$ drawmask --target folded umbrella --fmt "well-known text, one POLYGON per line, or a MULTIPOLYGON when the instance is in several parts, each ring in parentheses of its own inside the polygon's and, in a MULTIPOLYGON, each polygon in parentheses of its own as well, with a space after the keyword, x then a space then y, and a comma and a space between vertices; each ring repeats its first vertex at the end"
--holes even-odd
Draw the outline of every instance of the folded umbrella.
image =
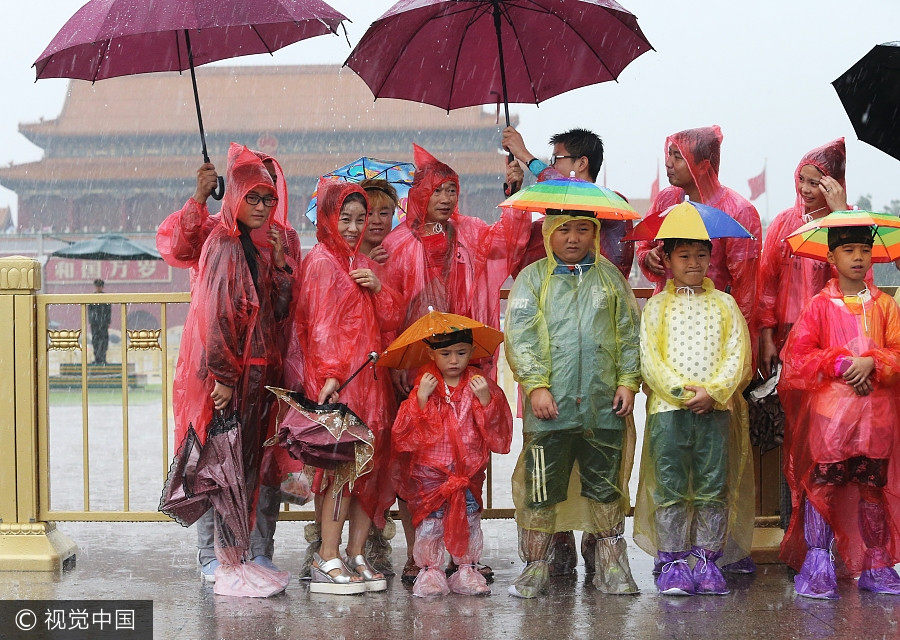
POLYGON ((422 339, 428 339, 438 335, 468 329, 472 330, 473 346, 472 359, 492 357, 497 348, 503 342, 503 333, 465 316, 431 310, 428 314, 417 320, 396 339, 390 345, 379 358, 378 365, 398 369, 408 369, 417 367, 429 361, 428 348, 422 339))
POLYGON ((70 244, 51 253, 52 257, 95 260, 160 260, 161 256, 156 249, 145 246, 121 235, 113 234, 105 234, 94 238, 70 244))
POLYGON ((648 215, 623 239, 627 241, 649 240, 660 240, 670 238, 682 238, 702 240, 710 240, 720 238, 753 238, 752 234, 726 212, 702 203, 686 200, 668 208, 657 215, 648 215))

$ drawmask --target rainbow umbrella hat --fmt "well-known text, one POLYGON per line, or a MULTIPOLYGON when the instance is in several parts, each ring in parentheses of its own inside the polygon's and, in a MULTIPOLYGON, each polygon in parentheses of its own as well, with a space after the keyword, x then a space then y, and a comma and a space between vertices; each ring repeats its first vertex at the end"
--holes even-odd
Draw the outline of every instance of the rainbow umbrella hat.
POLYGON ((754 237, 747 229, 726 213, 714 207, 693 201, 686 200, 668 208, 659 214, 647 216, 623 239, 629 241, 645 240, 650 241, 671 238, 681 238, 703 240, 710 240, 720 238, 750 238, 754 237))
POLYGON ((500 204, 499 207, 546 214, 547 210, 562 210, 592 212, 597 218, 618 220, 639 219, 639 215, 627 201, 612 190, 595 184, 573 178, 561 178, 539 182, 515 194, 500 204))
POLYGON ((889 262, 900 258, 900 217, 885 213, 878 213, 860 210, 834 212, 802 226, 786 239, 794 255, 826 261, 828 252, 828 227, 865 226, 873 229, 874 238, 872 253, 872 262, 889 262))

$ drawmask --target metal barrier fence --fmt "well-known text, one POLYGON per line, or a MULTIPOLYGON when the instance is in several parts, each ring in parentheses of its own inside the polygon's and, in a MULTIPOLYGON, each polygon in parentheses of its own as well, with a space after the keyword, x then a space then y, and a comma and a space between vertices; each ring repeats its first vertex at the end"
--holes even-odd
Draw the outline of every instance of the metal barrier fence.
MULTIPOLYGON (((169 324, 174 314, 181 320, 191 299, 188 293, 131 294, 36 294, 40 287, 40 263, 25 257, 0 258, 0 364, 13 380, 0 389, 0 569, 50 570, 74 553, 75 545, 54 527, 57 521, 167 521, 167 517, 157 511, 155 503, 172 458, 170 388, 178 349, 173 334, 184 321, 169 324), (108 304, 117 320, 118 347, 110 350, 120 361, 109 365, 90 363, 88 344, 89 305, 108 304), (121 415, 121 431, 113 436, 111 409, 105 411, 92 425, 102 428, 99 453, 91 431, 91 393, 112 395, 110 406, 121 415), (132 416, 131 396, 140 393, 137 416, 132 416), (155 425, 150 407, 156 402, 161 418, 155 425), (143 505, 133 506, 131 496, 136 491, 143 505), (120 501, 116 506, 113 493, 121 486, 120 501), (56 393, 63 393, 63 402, 53 401, 56 393), (158 454, 158 464, 145 462, 158 454), (80 501, 72 487, 80 485, 80 501), (79 446, 81 474, 77 474, 79 446), (158 399, 148 402, 158 391, 158 399)), ((495 506, 492 466, 488 466, 484 518, 510 518, 515 514, 513 508, 495 506)), ((502 357, 499 380, 515 407, 516 387, 502 357)), ((313 510, 284 507, 281 520, 312 520, 313 510)), ((636 297, 649 298, 652 289, 635 289, 636 297)))

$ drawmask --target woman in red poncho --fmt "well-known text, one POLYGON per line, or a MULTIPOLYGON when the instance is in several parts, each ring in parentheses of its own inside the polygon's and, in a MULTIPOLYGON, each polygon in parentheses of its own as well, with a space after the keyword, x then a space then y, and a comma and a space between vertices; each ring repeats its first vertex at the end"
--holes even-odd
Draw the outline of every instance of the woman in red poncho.
POLYGON ((374 469, 356 480, 349 500, 340 499, 344 486, 333 486, 333 478, 327 473, 317 472, 316 485, 322 497, 322 544, 313 564, 311 590, 332 593, 350 593, 358 579, 345 573, 338 549, 343 522, 349 510, 350 532, 347 548, 347 564, 365 579, 367 590, 381 590, 387 587, 382 574, 374 572, 365 560, 363 547, 372 521, 379 527, 385 526, 384 512, 396 498, 387 468, 394 396, 387 376, 376 377, 374 367, 365 368, 337 397, 336 390, 369 355, 382 349, 382 331, 396 331, 401 317, 401 302, 392 288, 382 283, 374 271, 375 263, 359 252, 365 225, 367 202, 365 191, 357 184, 322 182, 318 189, 317 245, 307 254, 302 266, 302 279, 305 284, 300 296, 300 305, 303 309, 302 340, 305 362, 304 391, 320 403, 339 400, 356 413, 375 435, 374 469))
MULTIPOLYGON (((232 144, 229 150, 227 175, 229 184, 220 217, 204 243, 197 267, 190 309, 185 324, 173 388, 176 451, 180 448, 191 425, 203 443, 214 411, 234 407, 241 425, 243 465, 251 524, 257 494, 262 447, 267 431, 271 399, 264 386, 280 382, 282 360, 279 345, 279 323, 288 317, 292 296, 293 280, 280 236, 273 233, 271 252, 261 252, 251 238, 251 231, 270 222, 277 199, 275 185, 259 157, 242 145, 232 144)), ((218 545, 216 556, 224 566, 214 570, 217 594, 235 585, 231 581, 221 586, 219 573, 237 559, 220 557, 218 545)), ((235 595, 246 595, 238 584, 235 595)), ((200 562, 208 568, 215 560, 204 563, 200 562)))
MULTIPOLYGON (((212 163, 205 163, 197 170, 197 187, 195 193, 180 210, 169 215, 157 229, 156 244, 163 259, 172 267, 189 269, 192 290, 196 280, 202 248, 210 234, 221 222, 222 212, 211 215, 206 203, 217 182, 217 174, 212 163)), ((264 454, 256 526, 251 535, 251 553, 255 560, 274 568, 271 562, 274 552, 274 534, 281 502, 280 482, 287 473, 300 471, 303 465, 291 459, 282 447, 269 447, 264 454)), ((261 253, 270 257, 272 229, 279 233, 285 246, 285 260, 294 277, 294 289, 292 295, 294 302, 299 298, 301 246, 299 237, 288 220, 288 190, 283 170, 275 158, 259 151, 251 150, 263 163, 275 185, 277 201, 269 218, 259 228, 249 231, 253 243, 261 253)), ((283 362, 290 367, 283 372, 284 378, 278 386, 296 389, 302 385, 302 359, 293 319, 299 311, 295 304, 288 318, 280 322, 278 337, 281 352, 290 354, 283 362)), ((205 519, 198 527, 200 546, 209 551, 201 553, 201 564, 212 559, 212 524, 205 519)))
MULTIPOLYGON (((503 212, 499 221, 490 226, 481 219, 459 213, 460 182, 457 173, 446 164, 439 161, 426 150, 413 144, 415 169, 414 184, 408 194, 406 219, 388 234, 383 245, 390 257, 384 266, 385 279, 401 294, 405 311, 401 331, 428 312, 429 308, 466 316, 499 330, 501 288, 523 256, 531 234, 531 215, 525 212, 509 210, 503 212)), ((407 511, 401 501, 400 512, 408 545, 408 560, 403 572, 403 580, 413 580, 419 569, 412 560, 412 532, 407 511)), ((399 395, 404 398, 410 393, 412 378, 409 371, 391 371, 399 395)), ((485 367, 487 377, 495 379, 496 370, 493 362, 485 367)), ((398 488, 401 499, 404 490, 398 488)))
MULTIPOLYGON (((714 246, 708 276, 719 290, 729 292, 735 299, 751 331, 751 342, 755 344, 753 319, 756 302, 756 281, 762 234, 760 218, 754 206, 741 195, 720 183, 718 177, 722 133, 718 125, 681 131, 670 136, 665 141, 666 171, 671 186, 661 191, 651 204, 647 216, 658 215, 671 206, 683 201, 686 195, 692 200, 720 209, 742 224, 755 237, 747 239, 727 238, 712 240, 714 246)), ((636 252, 639 266, 644 274, 655 286, 655 294, 662 290, 668 277, 662 264, 661 243, 642 241, 637 243, 636 252)))

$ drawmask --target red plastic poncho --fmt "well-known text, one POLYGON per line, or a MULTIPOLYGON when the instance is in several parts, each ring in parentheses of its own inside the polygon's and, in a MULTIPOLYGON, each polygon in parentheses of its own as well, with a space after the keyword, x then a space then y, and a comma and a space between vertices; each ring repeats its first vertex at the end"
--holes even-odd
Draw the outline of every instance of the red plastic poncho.
MULTIPOLYGON (((803 497, 807 498, 833 528, 840 556, 851 573, 858 574, 863 567, 865 548, 860 532, 858 503, 864 491, 855 481, 839 486, 813 482, 813 464, 841 462, 856 456, 889 460, 887 483, 883 491, 887 521, 887 549, 891 565, 900 561, 900 309, 892 298, 876 289, 863 305, 857 297, 844 297, 837 279, 832 279, 810 302, 794 324, 782 354, 784 368, 778 390, 786 413, 784 472, 791 488, 794 515, 803 514, 803 497), (871 356, 875 359, 874 392, 861 397, 837 374, 836 361, 841 356, 871 356)), ((807 551, 802 517, 794 517, 782 543, 781 559, 799 571, 807 551)))
POLYGON ((470 490, 481 507, 485 470, 492 452, 502 454, 509 453, 512 435, 512 417, 507 400, 501 388, 488 379, 491 401, 484 407, 469 386, 472 376, 484 374, 473 367, 467 367, 455 388, 447 392, 442 376, 433 362, 421 368, 420 374, 408 398, 401 405, 392 431, 395 478, 396 486, 402 486, 416 527, 431 513, 448 504, 444 519, 444 538, 447 549, 455 557, 465 556, 469 543, 469 526, 466 515, 466 490, 470 490), (419 406, 417 398, 419 382, 423 373, 430 373, 438 379, 438 387, 430 396, 423 411, 419 406))
MULTIPOLYGON (((834 178, 845 188, 845 175, 846 153, 843 137, 807 152, 798 165, 794 175, 797 194, 794 206, 780 213, 772 222, 766 232, 761 256, 757 281, 757 328, 772 328, 775 344, 781 348, 792 325, 808 302, 836 273, 831 265, 825 262, 793 255, 785 239, 803 224, 809 221, 800 192, 799 179, 801 168, 811 164, 825 175, 834 178)), ((866 279, 872 285, 872 271, 866 279)))
POLYGON ((175 450, 179 449, 190 425, 194 426, 202 443, 213 414, 213 405, 210 395, 216 381, 234 389, 233 402, 242 427, 248 495, 254 495, 262 446, 268 423, 269 395, 264 386, 280 382, 282 359, 279 344, 279 322, 287 318, 291 303, 293 279, 289 273, 273 267, 267 253, 259 252, 256 258, 258 274, 254 283, 241 240, 236 213, 246 193, 257 186, 274 187, 272 180, 259 158, 245 147, 232 143, 228 155, 227 176, 229 188, 223 201, 222 213, 203 246, 197 269, 190 307, 184 328, 173 387, 173 406, 175 421, 175 450))
MULTIPOLYGON (((599 233, 600 241, 600 253, 615 266, 628 281, 634 260, 634 243, 622 240, 633 228, 634 224, 632 220, 601 220, 599 233)), ((513 277, 517 277, 521 270, 540 259, 546 257, 543 232, 543 218, 533 222, 529 241, 525 254, 512 273, 513 277)), ((553 167, 549 166, 538 174, 538 182, 567 177, 553 167)))
MULTIPOLYGON (((304 390, 309 398, 315 399, 329 377, 344 382, 371 354, 382 350, 382 331, 396 331, 402 317, 401 299, 388 283, 383 282, 380 292, 376 294, 359 286, 349 275, 350 270, 362 268, 374 269, 375 262, 359 252, 359 244, 351 248, 337 230, 338 219, 345 199, 352 193, 360 193, 365 199, 365 191, 354 183, 320 183, 318 195, 317 245, 310 250, 302 264, 302 279, 305 284, 300 295, 300 306, 305 310, 301 322, 303 352, 305 357, 304 390)), ((340 394, 340 402, 347 404, 371 430, 375 437, 374 469, 354 482, 353 493, 378 527, 385 525, 383 513, 394 501, 395 495, 387 468, 389 458, 391 417, 393 413, 394 396, 389 377, 385 373, 376 377, 374 367, 366 367, 340 394)))
POLYGON ((406 221, 392 230, 382 244, 391 256, 383 268, 386 279, 402 295, 404 315, 401 331, 428 312, 428 307, 469 317, 499 330, 500 304, 500 289, 520 259, 527 245, 531 230, 531 215, 525 212, 504 211, 499 221, 490 225, 479 219, 454 211, 447 224, 445 233, 424 236, 419 232, 426 218, 428 201, 435 190, 447 181, 451 181, 459 188, 459 178, 452 169, 418 146, 414 145, 416 171, 413 185, 409 191, 406 221))
MULTIPOLYGON (((723 137, 719 126, 713 126, 686 130, 669 136, 666 140, 664 153, 668 154, 669 148, 674 145, 686 161, 703 203, 724 211, 744 226, 755 237, 751 239, 722 238, 713 240, 713 250, 708 275, 718 290, 725 291, 730 287, 729 293, 735 298, 753 336, 755 326, 753 322, 756 299, 756 281, 762 234, 760 218, 754 206, 741 195, 720 183, 718 179, 720 148, 723 137)), ((671 206, 684 200, 685 190, 671 186, 660 192, 652 203, 647 215, 658 215, 671 206)), ((646 254, 659 243, 642 241, 637 243, 636 250, 639 266, 646 277, 655 284, 655 293, 661 292, 671 274, 659 276, 649 271, 644 262, 646 254)))

